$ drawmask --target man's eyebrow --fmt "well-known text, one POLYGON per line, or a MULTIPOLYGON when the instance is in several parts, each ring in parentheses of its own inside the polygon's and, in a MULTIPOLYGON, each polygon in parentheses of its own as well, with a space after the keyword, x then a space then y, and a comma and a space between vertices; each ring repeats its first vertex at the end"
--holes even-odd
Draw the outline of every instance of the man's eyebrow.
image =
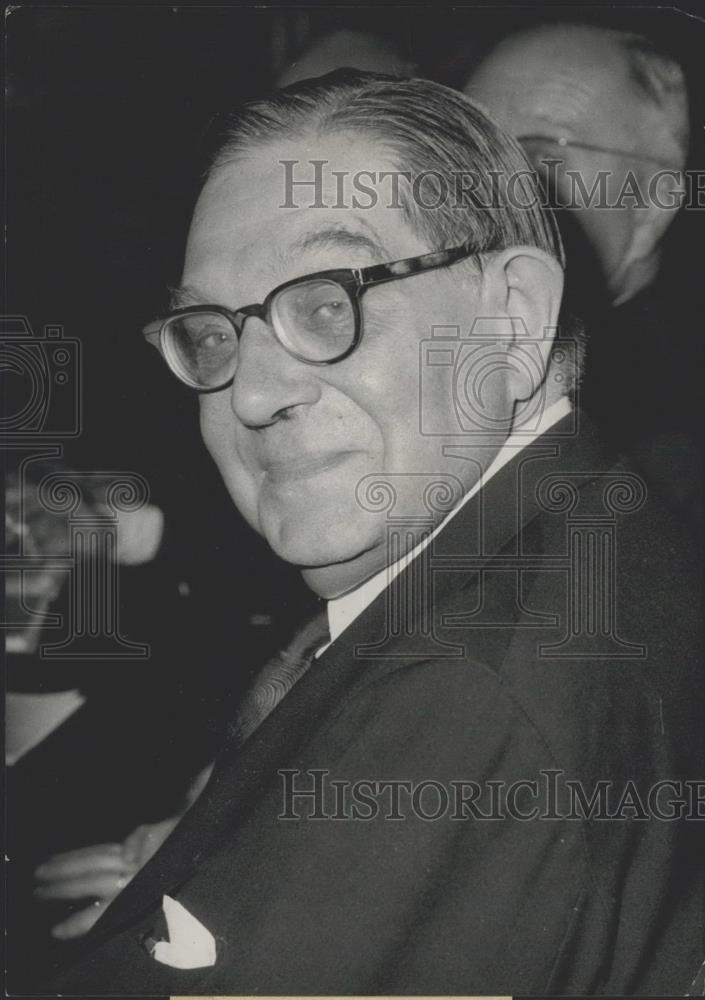
MULTIPOLYGON (((341 248, 353 251, 365 251, 375 260, 381 262, 387 259, 388 253, 374 236, 339 226, 332 225, 303 236, 296 240, 283 256, 295 256, 306 250, 331 249, 341 248)), ((186 306, 206 304, 206 299, 195 287, 186 285, 168 288, 170 309, 178 309, 186 306)))
POLYGON ((341 248, 353 251, 365 250, 373 258, 380 261, 386 259, 387 253, 378 241, 371 235, 339 226, 330 226, 300 237, 292 246, 292 252, 297 253, 305 250, 332 249, 341 248))
POLYGON ((195 289, 188 285, 174 287, 170 286, 168 288, 170 308, 175 309, 191 305, 203 304, 205 300, 195 289))

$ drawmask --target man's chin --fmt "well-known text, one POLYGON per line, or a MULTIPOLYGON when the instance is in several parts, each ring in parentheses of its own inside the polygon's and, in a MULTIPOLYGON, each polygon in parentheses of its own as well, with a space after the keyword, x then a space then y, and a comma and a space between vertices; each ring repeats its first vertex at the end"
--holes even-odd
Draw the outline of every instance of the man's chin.
POLYGON ((316 569, 347 562, 356 558, 375 543, 372 539, 361 537, 353 537, 348 532, 328 533, 299 523, 297 524, 280 524, 275 531, 265 530, 264 535, 274 552, 282 559, 302 569, 316 569))
POLYGON ((336 518, 333 527, 325 527, 332 522, 321 513, 320 517, 307 516, 300 512, 299 516, 289 516, 282 518, 264 518, 260 525, 260 529, 273 551, 283 560, 301 569, 307 581, 316 591, 321 592, 312 581, 322 578, 333 580, 340 578, 348 581, 364 572, 356 567, 367 565, 370 560, 370 553, 379 550, 383 544, 384 535, 380 536, 379 526, 372 518, 359 523, 353 516, 336 518))

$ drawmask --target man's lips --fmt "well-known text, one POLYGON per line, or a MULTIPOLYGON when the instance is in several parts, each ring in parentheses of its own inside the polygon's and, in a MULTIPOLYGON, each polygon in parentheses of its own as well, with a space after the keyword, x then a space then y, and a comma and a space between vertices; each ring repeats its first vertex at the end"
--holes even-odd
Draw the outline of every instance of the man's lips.
POLYGON ((271 484, 279 484, 308 479, 335 469, 357 453, 353 451, 327 451, 313 454, 294 456, 263 462, 266 478, 271 484))

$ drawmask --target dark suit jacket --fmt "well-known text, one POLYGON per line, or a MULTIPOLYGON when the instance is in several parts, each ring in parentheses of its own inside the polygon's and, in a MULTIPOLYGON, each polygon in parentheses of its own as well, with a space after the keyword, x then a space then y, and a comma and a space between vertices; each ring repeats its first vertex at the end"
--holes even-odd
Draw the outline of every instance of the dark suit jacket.
POLYGON ((685 993, 703 958, 703 879, 697 840, 703 822, 655 818, 685 785, 670 786, 645 817, 648 790, 660 781, 681 782, 704 775, 697 557, 623 467, 610 468, 589 426, 577 437, 565 436, 570 419, 542 437, 501 470, 439 534, 431 555, 431 573, 417 574, 418 561, 400 578, 401 628, 384 593, 330 646, 240 751, 226 749, 205 792, 155 858, 125 890, 86 939, 82 957, 56 977, 51 989, 74 994, 421 993, 685 993), (210 968, 179 970, 159 964, 149 954, 143 938, 165 936, 160 901, 164 893, 178 899, 217 939, 217 962, 210 968), (283 819, 283 769, 294 770, 297 788, 312 787, 315 771, 326 771, 323 803, 300 797, 288 805, 300 818, 283 819), (362 782, 412 782, 391 819, 390 800, 362 782), (577 781, 586 799, 607 786, 608 801, 571 805, 564 779, 577 781), (331 781, 343 782, 356 801, 336 802, 331 781), (540 793, 552 771, 558 784, 555 802, 540 793), (536 805, 545 817, 518 818, 536 805), (432 580, 432 600, 418 580, 432 580))

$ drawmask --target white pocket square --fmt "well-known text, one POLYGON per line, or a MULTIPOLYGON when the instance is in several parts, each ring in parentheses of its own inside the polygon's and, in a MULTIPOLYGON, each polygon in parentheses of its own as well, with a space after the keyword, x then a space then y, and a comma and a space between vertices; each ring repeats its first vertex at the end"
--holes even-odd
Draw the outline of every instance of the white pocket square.
POLYGON ((163 910, 168 928, 169 940, 156 942, 151 951, 152 957, 158 962, 178 969, 192 969, 213 966, 216 960, 216 949, 214 937, 181 903, 167 895, 163 895, 163 910))

